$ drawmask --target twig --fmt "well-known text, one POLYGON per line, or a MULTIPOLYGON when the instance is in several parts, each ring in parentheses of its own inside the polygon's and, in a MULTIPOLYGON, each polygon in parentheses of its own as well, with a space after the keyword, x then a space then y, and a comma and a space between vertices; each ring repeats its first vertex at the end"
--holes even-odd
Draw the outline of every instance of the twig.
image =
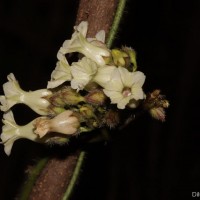
MULTIPOLYGON (((81 166, 83 162, 85 153, 81 152, 75 152, 70 155, 67 155, 64 159, 52 158, 50 159, 40 174, 29 196, 29 200, 57 200, 61 199, 65 200, 69 199, 80 171, 81 166)), ((125 0, 80 0, 77 17, 76 24, 80 23, 82 21, 86 20, 89 22, 88 37, 94 37, 97 32, 103 29, 106 33, 106 36, 109 32, 116 12, 117 5, 121 6, 121 9, 118 8, 118 16, 115 20, 115 26, 111 27, 112 34, 107 38, 107 42, 110 46, 116 33, 117 27, 119 24, 120 16, 122 16, 123 9, 125 4, 125 0)))

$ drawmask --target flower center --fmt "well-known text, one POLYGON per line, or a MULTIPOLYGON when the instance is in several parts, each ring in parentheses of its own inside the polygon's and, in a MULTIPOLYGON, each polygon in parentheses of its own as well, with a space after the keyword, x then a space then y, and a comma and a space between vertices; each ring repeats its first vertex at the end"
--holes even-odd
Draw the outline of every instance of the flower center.
POLYGON ((122 92, 122 95, 125 97, 127 97, 131 95, 131 89, 129 88, 124 88, 122 92))

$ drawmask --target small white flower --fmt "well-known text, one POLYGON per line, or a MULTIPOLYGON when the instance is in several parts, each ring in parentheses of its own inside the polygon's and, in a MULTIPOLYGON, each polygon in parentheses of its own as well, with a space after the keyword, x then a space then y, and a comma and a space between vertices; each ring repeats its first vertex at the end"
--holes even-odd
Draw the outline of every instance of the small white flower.
POLYGON ((79 25, 74 27, 75 31, 72 36, 71 40, 67 40, 64 42, 62 47, 60 48, 59 53, 65 54, 75 52, 83 53, 82 54, 96 62, 97 64, 104 65, 105 63, 103 57, 110 57, 110 51, 102 41, 106 40, 105 39, 105 33, 102 31, 95 36, 98 38, 88 38, 87 40, 86 36, 88 27, 88 23, 84 21, 79 24, 79 25))
POLYGON ((51 77, 51 81, 48 82, 47 88, 54 88, 60 85, 66 81, 70 81, 72 77, 71 78, 71 73, 69 64, 68 64, 67 60, 63 54, 59 53, 58 52, 57 58, 58 56, 59 61, 57 62, 55 70, 52 72, 51 77))
POLYGON ((14 119, 12 111, 9 111, 3 115, 3 121, 4 125, 2 128, 2 133, 0 137, 2 141, 1 143, 4 144, 4 149, 5 153, 9 156, 10 155, 13 144, 17 139, 24 138, 34 141, 36 141, 38 137, 33 131, 34 127, 33 125, 33 121, 24 126, 21 126, 17 125, 14 119))
POLYGON ((93 80, 95 82, 101 86, 105 88, 109 81, 110 81, 111 77, 111 75, 116 68, 115 66, 108 66, 104 65, 106 66, 99 67, 97 72, 93 80))
POLYGON ((35 130, 34 132, 40 136, 40 138, 46 135, 47 133, 52 132, 63 133, 61 134, 71 135, 77 132, 77 131, 80 126, 80 124, 78 120, 74 115, 73 117, 73 112, 69 110, 66 110, 52 119, 47 118, 45 117, 41 117, 35 120, 35 130))
MULTIPOLYGON (((142 89, 145 80, 145 76, 142 72, 136 71, 138 72, 130 72, 126 69, 122 67, 119 67, 115 69, 111 75, 111 78, 109 82, 105 85, 104 90, 103 90, 106 95, 107 96, 111 99, 111 103, 116 104, 119 109, 124 109, 131 99, 135 100, 135 107, 137 106, 136 102, 141 99, 144 99, 144 93, 142 89)), ((132 103, 134 102, 133 100, 132 103)))
POLYGON ((13 105, 21 103, 25 104, 28 106, 37 113, 41 115, 45 115, 49 113, 48 112, 47 107, 51 104, 43 97, 45 97, 52 94, 52 92, 46 89, 42 89, 34 91, 27 92, 21 89, 19 84, 12 73, 8 75, 8 82, 6 82, 3 86, 3 88, 5 96, 1 95, 0 98, 1 105, 0 108, 2 111, 6 111, 10 109, 13 105))
POLYGON ((90 59, 85 57, 83 57, 80 61, 72 63, 71 70, 72 75, 73 77, 71 82, 71 86, 73 89, 77 89, 78 91, 84 89, 84 88, 92 79, 95 74, 96 74, 97 70, 98 67, 96 63, 90 59))

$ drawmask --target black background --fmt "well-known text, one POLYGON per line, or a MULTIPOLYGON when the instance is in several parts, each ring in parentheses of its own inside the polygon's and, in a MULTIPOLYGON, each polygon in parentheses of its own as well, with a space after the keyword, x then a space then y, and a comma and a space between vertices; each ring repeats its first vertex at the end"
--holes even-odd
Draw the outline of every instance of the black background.
MULTIPOLYGON (((199 76, 200 58, 199 54, 200 40, 200 1, 196 0, 185 1, 171 0, 129 0, 126 9, 119 32, 114 44, 115 48, 124 45, 131 46, 137 51, 139 70, 144 72, 147 76, 144 88, 146 92, 160 87, 170 101, 171 105, 167 112, 167 118, 165 123, 158 122, 146 115, 140 118, 128 127, 107 144, 97 144, 89 147, 86 161, 74 195, 72 199, 103 200, 137 200, 150 199, 159 200, 192 199, 192 192, 200 191, 200 149, 199 114, 199 76)), ((0 0, 0 84, 5 83, 7 74, 13 72, 19 81, 21 86, 25 90, 33 90, 45 87, 56 62, 56 54, 63 41, 71 36, 75 19, 78 1, 56 0, 28 0, 0 0)), ((0 148, 0 200, 14 199, 24 178, 24 172, 28 166, 36 161, 38 157, 54 150, 24 139, 15 143, 10 158, 4 154, 2 144, 0 148)), ((18 124, 25 124, 37 116, 25 106, 15 106, 14 111, 15 117, 18 124)))

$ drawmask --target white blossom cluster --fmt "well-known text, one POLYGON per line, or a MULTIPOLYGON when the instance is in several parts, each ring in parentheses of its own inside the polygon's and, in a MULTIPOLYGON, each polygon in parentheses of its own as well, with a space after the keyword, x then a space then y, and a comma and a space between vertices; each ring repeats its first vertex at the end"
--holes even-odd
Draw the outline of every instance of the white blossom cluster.
POLYGON ((108 61, 112 57, 111 50, 106 47, 105 42, 105 32, 101 31, 96 34, 95 38, 87 38, 88 23, 84 21, 74 28, 74 32, 71 39, 64 42, 57 54, 58 61, 54 70, 51 75, 51 80, 48 82, 47 89, 27 92, 21 89, 19 84, 15 77, 12 73, 8 75, 8 81, 3 85, 4 95, 0 96, 0 100, 1 104, 0 109, 4 112, 3 121, 4 125, 2 129, 1 139, 4 146, 4 150, 8 156, 11 152, 12 146, 15 141, 20 138, 26 138, 35 141, 40 141, 47 133, 54 132, 69 135, 73 135, 79 130, 80 126, 79 119, 75 116, 71 110, 65 110, 56 116, 52 118, 49 117, 49 107, 51 103, 49 102, 47 97, 51 96, 53 90, 66 83, 67 84, 78 93, 83 90, 90 91, 91 85, 95 85, 102 90, 105 96, 109 99, 111 104, 116 104, 117 109, 124 109, 128 106, 132 108, 137 107, 139 101, 145 98, 145 95, 142 88, 145 80, 145 75, 139 71, 130 71, 126 68, 108 61), (17 125, 14 119, 12 111, 10 110, 14 105, 21 103, 25 104, 41 116, 24 126, 17 125), (77 52, 81 55, 77 61, 70 64, 67 59, 68 54, 74 53, 77 52))
POLYGON ((76 91, 83 90, 89 83, 94 82, 101 86, 106 96, 110 98, 112 104, 117 104, 118 109, 124 109, 127 104, 132 100, 133 107, 136 107, 138 100, 144 99, 145 95, 142 89, 145 79, 145 75, 139 71, 134 72, 130 72, 125 68, 120 66, 110 65, 106 64, 105 58, 109 58, 111 54, 110 50, 106 47, 105 43, 105 32, 101 31, 97 34, 95 38, 86 38, 86 35, 88 26, 88 22, 82 22, 76 27, 71 39, 64 42, 57 55, 58 61, 57 65, 51 76, 51 81, 48 82, 47 88, 54 88, 60 85, 66 81, 70 81, 72 88, 78 90, 76 91), (84 55, 81 59, 77 62, 73 62, 71 66, 68 63, 65 55, 73 52, 78 52, 84 55))

